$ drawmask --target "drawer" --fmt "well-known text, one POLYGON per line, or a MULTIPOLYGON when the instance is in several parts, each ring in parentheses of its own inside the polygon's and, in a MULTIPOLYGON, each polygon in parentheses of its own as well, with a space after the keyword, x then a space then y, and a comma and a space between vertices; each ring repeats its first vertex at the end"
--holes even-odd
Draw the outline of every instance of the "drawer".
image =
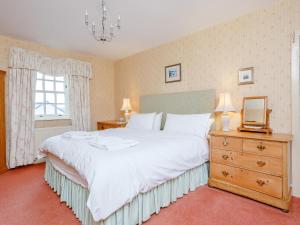
POLYGON ((114 126, 110 124, 98 124, 98 130, 103 130, 107 129, 114 128, 114 126))
POLYGON ((216 136, 212 136, 212 141, 211 139, 212 147, 214 148, 225 149, 235 151, 241 151, 242 149, 242 139, 238 138, 228 137, 216 136))
POLYGON ((109 129, 114 127, 111 125, 104 124, 100 127, 103 129, 109 129))
POLYGON ((249 189, 263 193, 278 198, 282 198, 282 178, 257 172, 251 171, 244 169, 237 168, 221 164, 211 163, 211 177, 233 184, 249 189))
POLYGON ((212 162, 231 165, 238 166, 244 168, 261 172, 269 173, 273 175, 282 176, 282 170, 283 164, 281 159, 279 158, 275 158, 257 155, 247 153, 230 151, 216 149, 212 149, 212 157, 211 155, 212 162))
POLYGON ((246 152, 254 153, 267 156, 278 157, 282 157, 283 153, 283 144, 279 142, 265 141, 254 140, 250 140, 244 139, 243 144, 243 151, 246 152))

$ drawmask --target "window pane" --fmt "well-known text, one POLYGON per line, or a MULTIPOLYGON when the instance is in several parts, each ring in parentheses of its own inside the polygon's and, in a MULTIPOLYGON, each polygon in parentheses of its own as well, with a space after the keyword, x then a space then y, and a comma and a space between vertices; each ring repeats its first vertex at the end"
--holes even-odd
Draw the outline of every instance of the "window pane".
POLYGON ((44 93, 37 92, 35 95, 35 102, 38 103, 43 103, 44 101, 44 93))
POLYGON ((44 105, 42 104, 35 104, 35 115, 44 115, 44 105))
POLYGON ((38 72, 37 73, 36 87, 35 98, 35 114, 38 118, 40 116, 47 118, 48 115, 50 119, 51 118, 55 118, 55 116, 63 116, 67 114, 66 110, 69 108, 66 105, 66 96, 65 92, 67 88, 65 84, 65 77, 62 75, 56 76, 48 75, 38 72))
POLYGON ((55 103, 55 94, 53 93, 46 93, 46 103, 55 103))
POLYGON ((56 94, 57 98, 56 104, 57 103, 65 103, 65 94, 56 94))
POLYGON ((37 79, 43 79, 43 74, 38 72, 37 73, 37 79))
POLYGON ((54 76, 49 75, 45 75, 45 78, 43 79, 48 80, 54 80, 54 76))
POLYGON ((41 80, 37 80, 36 83, 36 90, 43 90, 43 82, 41 80))
POLYGON ((57 81, 64 81, 64 76, 56 76, 55 79, 57 81))
POLYGON ((56 91, 62 92, 66 91, 64 89, 64 83, 62 82, 56 82, 56 91))
POLYGON ((54 82, 52 81, 45 81, 45 90, 48 91, 54 91, 54 82))
POLYGON ((46 104, 46 115, 54 115, 55 113, 55 105, 53 104, 46 104))
POLYGON ((63 104, 57 104, 57 114, 60 115, 65 115, 66 111, 65 113, 65 105, 63 104))

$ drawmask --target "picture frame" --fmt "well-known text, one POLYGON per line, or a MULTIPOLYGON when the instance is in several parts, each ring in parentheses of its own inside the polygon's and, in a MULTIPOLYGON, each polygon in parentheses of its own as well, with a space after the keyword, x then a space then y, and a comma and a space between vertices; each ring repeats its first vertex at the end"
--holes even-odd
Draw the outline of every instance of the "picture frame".
POLYGON ((239 70, 238 75, 238 85, 254 84, 254 67, 250 67, 248 68, 244 68, 239 70))
POLYGON ((177 63, 179 64, 176 64, 168 66, 165 67, 165 83, 169 83, 182 81, 181 80, 181 63, 177 63))

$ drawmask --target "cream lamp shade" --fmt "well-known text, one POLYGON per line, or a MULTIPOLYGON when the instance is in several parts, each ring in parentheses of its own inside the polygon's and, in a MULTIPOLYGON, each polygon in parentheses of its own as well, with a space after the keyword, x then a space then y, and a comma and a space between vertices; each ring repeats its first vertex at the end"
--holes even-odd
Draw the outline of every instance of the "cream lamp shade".
POLYGON ((131 104, 130 103, 130 99, 128 98, 124 98, 123 101, 122 108, 121 106, 121 111, 126 111, 124 112, 128 111, 127 112, 131 110, 132 110, 131 104))
POLYGON ((223 112, 225 113, 230 112, 234 112, 235 110, 235 109, 232 105, 230 93, 226 92, 225 93, 221 93, 219 97, 219 103, 216 109, 215 108, 215 112, 223 112))
POLYGON ((230 118, 228 114, 228 112, 234 112, 235 110, 233 106, 232 105, 230 93, 226 92, 225 93, 221 93, 219 99, 219 103, 216 109, 215 108, 215 112, 223 112, 222 116, 221 118, 223 131, 227 132, 230 131, 230 118))

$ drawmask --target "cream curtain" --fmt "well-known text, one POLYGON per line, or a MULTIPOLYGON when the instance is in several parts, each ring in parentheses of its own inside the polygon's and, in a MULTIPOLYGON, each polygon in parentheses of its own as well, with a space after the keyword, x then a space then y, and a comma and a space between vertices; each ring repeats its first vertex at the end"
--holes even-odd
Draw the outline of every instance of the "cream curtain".
POLYGON ((47 57, 35 52, 18 48, 11 48, 9 56, 8 101, 7 130, 7 144, 8 166, 12 168, 33 163, 37 154, 37 149, 35 149, 34 134, 34 99, 36 76, 36 71, 51 75, 65 75, 69 81, 70 93, 70 106, 72 118, 73 130, 90 130, 90 111, 89 88, 89 80, 92 76, 92 71, 91 64, 77 60, 71 59, 55 58, 47 57))
POLYGON ((300 150, 299 152, 300 146, 300 30, 295 32, 294 42, 292 45, 292 77, 291 75, 292 83, 291 89, 292 103, 292 132, 293 136, 292 147, 292 179, 294 184, 293 187, 293 194, 300 196, 300 172, 299 174, 300 167, 299 163, 300 155, 300 150))
POLYGON ((7 114, 8 121, 7 134, 8 164, 9 168, 14 168, 18 166, 30 164, 34 162, 36 155, 34 136, 34 95, 36 76, 36 66, 35 55, 29 54, 24 54, 24 52, 18 52, 18 57, 15 57, 11 51, 10 60, 10 64, 8 82, 8 116, 7 114))
POLYGON ((89 80, 87 77, 79 76, 75 76, 75 75, 70 77, 69 88, 70 94, 70 108, 72 120, 72 129, 78 131, 89 131, 90 129, 90 108, 89 87, 89 80))

